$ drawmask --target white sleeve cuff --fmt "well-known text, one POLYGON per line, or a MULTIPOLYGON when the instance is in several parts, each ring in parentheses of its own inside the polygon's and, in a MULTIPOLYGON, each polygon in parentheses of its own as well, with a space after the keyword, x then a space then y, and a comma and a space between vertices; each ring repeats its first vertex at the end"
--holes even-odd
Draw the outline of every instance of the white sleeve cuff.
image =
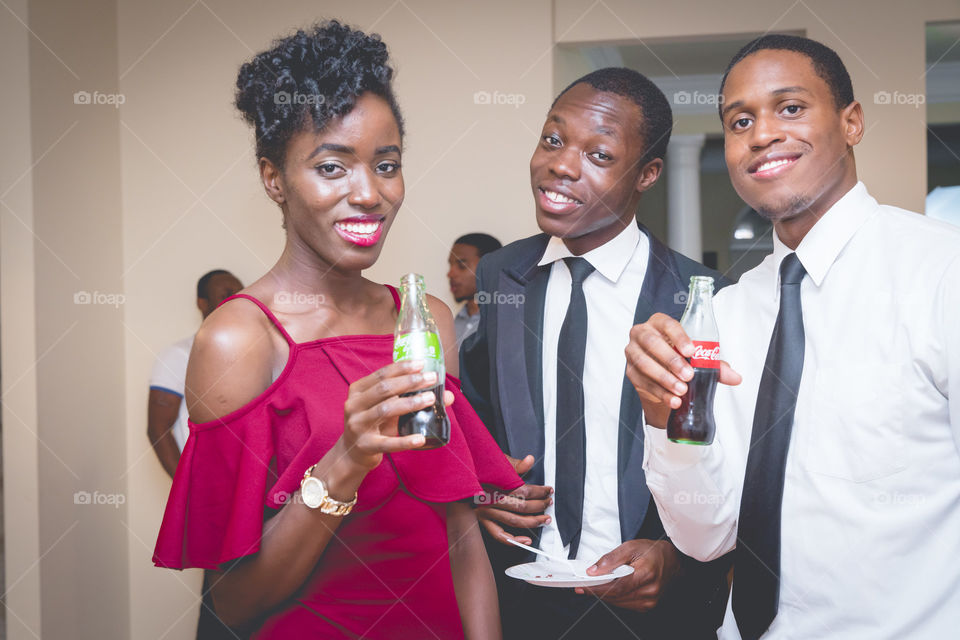
POLYGON ((666 430, 645 424, 645 446, 643 468, 648 471, 652 467, 655 471, 669 475, 671 471, 682 471, 700 463, 707 454, 710 447, 675 443, 667 439, 666 430))

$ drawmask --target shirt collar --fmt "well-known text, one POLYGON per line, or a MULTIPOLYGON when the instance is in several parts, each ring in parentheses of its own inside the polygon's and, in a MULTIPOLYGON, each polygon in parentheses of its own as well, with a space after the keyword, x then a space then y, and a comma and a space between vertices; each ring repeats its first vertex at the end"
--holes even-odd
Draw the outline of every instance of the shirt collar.
POLYGON ((457 313, 455 317, 458 319, 468 320, 471 317, 467 309, 467 304, 463 304, 460 309, 457 313))
MULTIPOLYGON (((877 201, 870 195, 862 182, 858 182, 821 217, 807 233, 796 250, 797 256, 813 283, 819 287, 843 249, 859 228, 878 208, 877 201)), ((774 231, 773 235, 774 249, 773 253, 775 270, 774 287, 775 296, 779 294, 779 268, 782 261, 792 250, 783 243, 774 231)))
MULTIPOLYGON (((636 223, 628 225, 616 236, 604 244, 580 256, 587 260, 600 274, 613 283, 617 282, 631 260, 641 238, 641 233, 636 223)), ((542 258, 539 262, 538 266, 544 266, 563 259, 574 256, 559 237, 551 237, 548 242, 542 258)))

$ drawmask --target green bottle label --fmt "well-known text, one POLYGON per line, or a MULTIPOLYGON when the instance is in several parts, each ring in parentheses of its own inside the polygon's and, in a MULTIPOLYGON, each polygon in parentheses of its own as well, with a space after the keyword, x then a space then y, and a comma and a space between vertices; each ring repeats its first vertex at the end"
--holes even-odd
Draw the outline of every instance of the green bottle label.
MULTIPOLYGON (((395 341, 393 355, 394 362, 409 360, 416 360, 433 361, 442 362, 443 355, 438 334, 431 332, 415 332, 398 336, 395 341)), ((424 370, 432 370, 429 366, 424 370)))

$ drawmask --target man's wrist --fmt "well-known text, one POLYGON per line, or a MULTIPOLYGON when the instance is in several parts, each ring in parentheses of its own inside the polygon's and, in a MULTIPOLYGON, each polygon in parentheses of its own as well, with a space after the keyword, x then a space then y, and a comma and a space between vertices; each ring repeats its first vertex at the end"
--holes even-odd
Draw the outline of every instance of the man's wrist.
POLYGON ((668 538, 660 541, 662 543, 665 563, 665 571, 668 573, 667 580, 679 577, 684 574, 685 565, 684 560, 685 557, 668 538))

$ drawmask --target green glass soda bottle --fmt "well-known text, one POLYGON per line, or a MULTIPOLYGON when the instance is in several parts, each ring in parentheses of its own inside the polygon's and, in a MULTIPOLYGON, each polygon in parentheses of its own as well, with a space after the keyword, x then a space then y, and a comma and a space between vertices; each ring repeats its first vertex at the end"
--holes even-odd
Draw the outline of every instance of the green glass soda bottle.
POLYGON ((423 372, 434 371, 437 375, 437 384, 433 387, 405 394, 410 396, 432 390, 436 399, 432 405, 400 417, 397 425, 401 436, 420 434, 425 437, 425 443, 420 449, 434 449, 448 444, 450 436, 450 422, 445 410, 444 401, 445 375, 444 354, 436 324, 427 305, 423 276, 411 272, 403 277, 400 284, 401 306, 396 324, 393 357, 394 362, 409 360, 419 360, 424 362, 423 372))

